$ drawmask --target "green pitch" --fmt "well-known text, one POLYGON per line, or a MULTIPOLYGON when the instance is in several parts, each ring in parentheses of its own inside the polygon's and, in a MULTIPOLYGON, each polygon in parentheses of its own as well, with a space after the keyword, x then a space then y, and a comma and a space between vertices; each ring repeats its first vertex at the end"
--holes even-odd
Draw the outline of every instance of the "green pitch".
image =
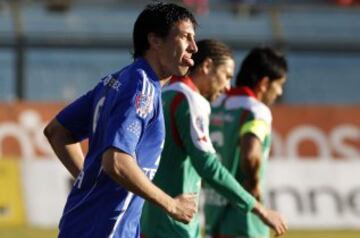
POLYGON ((57 236, 57 230, 55 229, 42 229, 30 227, 24 227, 4 228, 0 227, 0 237, 3 238, 56 238, 57 236))
MULTIPOLYGON (((360 238, 360 230, 306 230, 308 231, 300 230, 290 230, 287 234, 282 237, 287 238, 360 238)), ((274 237, 276 236, 271 236, 274 237)))
MULTIPOLYGON (((291 230, 284 236, 281 237, 286 238, 343 238, 360 238, 360 230, 335 230, 333 231, 327 230, 305 231, 291 230)), ((15 228, 0 228, 0 237, 7 238, 53 238, 57 237, 57 229, 44 229, 25 227, 15 228)))

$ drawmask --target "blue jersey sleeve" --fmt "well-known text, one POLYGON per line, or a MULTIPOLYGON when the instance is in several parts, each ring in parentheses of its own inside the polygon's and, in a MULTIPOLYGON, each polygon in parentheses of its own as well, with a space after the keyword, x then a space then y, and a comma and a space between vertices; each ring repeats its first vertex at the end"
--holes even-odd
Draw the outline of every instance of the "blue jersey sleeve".
POLYGON ((63 109, 55 118, 67 129, 71 132, 75 139, 80 141, 88 137, 91 130, 91 120, 93 100, 93 90, 87 93, 70 104, 63 109))
POLYGON ((113 107, 110 113, 108 113, 109 117, 107 121, 107 125, 105 129, 106 135, 105 149, 110 146, 115 147, 124 152, 134 157, 135 157, 136 148, 147 125, 154 114, 154 102, 155 96, 154 87, 144 75, 135 74, 136 78, 132 78, 128 84, 123 85, 122 90, 118 93, 113 107))

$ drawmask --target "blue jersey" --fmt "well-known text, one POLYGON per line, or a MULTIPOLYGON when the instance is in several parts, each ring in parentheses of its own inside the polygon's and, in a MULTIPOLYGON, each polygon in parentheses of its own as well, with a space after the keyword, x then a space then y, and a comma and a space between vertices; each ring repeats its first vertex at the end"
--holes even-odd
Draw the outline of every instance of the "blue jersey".
POLYGON ((130 238, 139 237, 139 223, 143 202, 142 198, 131 193, 111 179, 101 168, 101 158, 104 151, 113 146, 135 158, 139 166, 151 180, 157 169, 161 151, 163 146, 165 132, 160 94, 161 88, 159 79, 144 59, 140 58, 122 70, 103 78, 95 88, 69 105, 57 115, 57 120, 66 128, 71 131, 72 135, 79 140, 89 138, 89 149, 85 158, 83 171, 78 175, 67 201, 59 226, 59 237, 113 237, 130 238))

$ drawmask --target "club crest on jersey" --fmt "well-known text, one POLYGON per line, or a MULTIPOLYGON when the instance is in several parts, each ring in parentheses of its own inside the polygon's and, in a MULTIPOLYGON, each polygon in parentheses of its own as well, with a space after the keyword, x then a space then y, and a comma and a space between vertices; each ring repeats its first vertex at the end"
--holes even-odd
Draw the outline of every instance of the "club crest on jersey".
POLYGON ((149 95, 144 94, 141 92, 136 95, 135 100, 136 113, 142 118, 145 118, 152 110, 152 97, 149 95))
POLYGON ((217 114, 213 113, 215 114, 211 115, 211 124, 215 125, 216 126, 222 126, 224 124, 223 115, 221 114, 217 114))

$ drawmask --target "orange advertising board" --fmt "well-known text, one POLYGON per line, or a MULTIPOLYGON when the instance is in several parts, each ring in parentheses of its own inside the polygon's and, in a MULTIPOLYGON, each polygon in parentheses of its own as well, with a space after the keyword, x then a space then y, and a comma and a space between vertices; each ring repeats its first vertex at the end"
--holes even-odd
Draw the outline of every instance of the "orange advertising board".
POLYGON ((288 106, 282 105, 273 108, 273 126, 274 130, 272 154, 275 157, 300 157, 305 158, 316 157, 331 158, 335 159, 342 158, 360 158, 360 106, 288 106))
MULTIPOLYGON (((272 153, 272 157, 311 158, 329 158, 333 159, 344 158, 360 158, 360 106, 295 106, 281 105, 272 108, 273 114, 273 130, 272 153)), ((0 157, 37 158, 43 158, 55 157, 42 132, 45 124, 54 117, 65 104, 59 103, 0 103, 0 157)))
POLYGON ((40 103, 25 102, 21 103, 0 103, 0 157, 23 158, 38 158, 45 157, 43 158, 55 157, 43 134, 43 130, 47 122, 52 119, 63 106, 61 103, 40 103))

